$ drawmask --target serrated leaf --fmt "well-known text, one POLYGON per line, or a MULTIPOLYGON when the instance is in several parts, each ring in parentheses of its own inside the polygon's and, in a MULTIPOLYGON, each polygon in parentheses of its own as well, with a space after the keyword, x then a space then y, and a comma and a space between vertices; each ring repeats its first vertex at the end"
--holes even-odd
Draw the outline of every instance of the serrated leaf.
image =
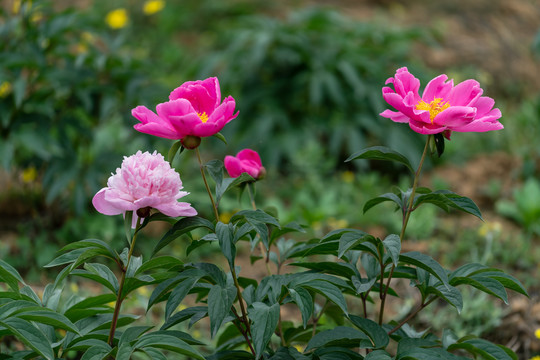
POLYGON ((214 230, 213 224, 209 221, 203 218, 196 216, 184 218, 175 223, 172 228, 168 230, 166 234, 163 236, 155 247, 152 253, 152 257, 160 250, 174 240, 180 237, 180 236, 198 228, 206 228, 212 231, 214 230))
POLYGON ((280 312, 280 307, 278 303, 269 306, 261 302, 254 302, 248 310, 249 319, 253 322, 251 329, 253 343, 256 354, 255 358, 260 358, 270 339, 275 330, 278 323, 280 312))
POLYGON ((352 323, 369 338, 369 340, 365 340, 360 343, 360 347, 363 348, 384 349, 388 345, 389 341, 389 337, 384 329, 372 320, 364 318, 354 315, 349 315, 349 318, 352 323))
POLYGON ((350 157, 344 161, 347 162, 357 159, 368 159, 375 160, 394 161, 400 163, 404 165, 414 174, 414 170, 410 162, 406 157, 398 152, 386 147, 380 146, 374 146, 362 150, 350 156, 350 157))

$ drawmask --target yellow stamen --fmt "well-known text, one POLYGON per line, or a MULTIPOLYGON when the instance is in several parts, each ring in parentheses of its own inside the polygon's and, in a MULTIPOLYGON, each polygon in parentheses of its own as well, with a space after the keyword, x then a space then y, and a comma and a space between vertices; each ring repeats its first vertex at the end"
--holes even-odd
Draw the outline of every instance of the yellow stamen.
POLYGON ((424 110, 429 111, 430 115, 430 120, 432 124, 433 122, 435 117, 441 112, 446 109, 450 107, 450 103, 441 103, 442 99, 443 98, 436 98, 428 104, 422 100, 416 105, 416 109, 419 110, 424 110))
POLYGON ((198 115, 200 119, 203 122, 201 123, 206 123, 208 120, 208 114, 207 116, 206 112, 202 112, 204 113, 198 113, 198 115))

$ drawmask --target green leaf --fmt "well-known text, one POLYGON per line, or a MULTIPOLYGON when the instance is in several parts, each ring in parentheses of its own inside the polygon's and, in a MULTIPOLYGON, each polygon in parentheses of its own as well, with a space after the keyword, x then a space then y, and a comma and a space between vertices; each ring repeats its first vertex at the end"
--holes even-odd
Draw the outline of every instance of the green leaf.
POLYGON ((485 360, 514 360, 515 358, 510 355, 507 351, 500 346, 494 344, 486 340, 482 339, 467 339, 469 340, 458 341, 458 343, 453 344, 448 347, 448 351, 453 351, 459 349, 465 350, 474 355, 478 355, 482 356, 485 360))
POLYGON ((338 326, 331 329, 322 331, 318 333, 310 339, 305 349, 305 353, 315 348, 331 346, 336 346, 352 348, 358 347, 362 340, 369 341, 369 339, 364 332, 358 330, 350 327, 338 326))
POLYGON ((297 263, 291 263, 287 266, 297 266, 306 268, 335 275, 341 276, 346 278, 350 278, 359 274, 355 266, 351 264, 343 262, 299 262, 297 263))
POLYGON ((160 256, 151 259, 145 262, 136 270, 135 275, 136 276, 150 270, 158 269, 162 269, 169 270, 175 268, 179 268, 183 265, 182 261, 173 256, 160 256))
POLYGON ((16 316, 22 319, 39 323, 48 325, 78 334, 79 334, 79 330, 68 318, 63 315, 48 309, 42 308, 33 308, 33 310, 29 311, 24 310, 23 312, 19 312, 16 316))
POLYGON ((164 324, 162 325, 161 330, 164 330, 169 328, 188 319, 192 319, 192 323, 197 321, 208 315, 208 307, 204 306, 197 306, 195 307, 191 307, 180 311, 176 313, 166 320, 164 324))
POLYGON ((255 210, 244 210, 240 211, 233 215, 229 222, 235 223, 243 218, 247 220, 247 221, 251 220, 263 223, 273 225, 280 229, 280 224, 276 218, 259 209, 255 210))
POLYGON ((178 238, 182 235, 201 227, 206 228, 212 231, 214 230, 213 224, 209 221, 203 218, 196 216, 192 217, 187 217, 182 219, 175 223, 171 229, 164 235, 155 247, 152 253, 152 258, 160 250, 174 240, 178 238))
POLYGON ((416 208, 423 203, 431 203, 447 211, 449 207, 457 209, 473 215, 483 220, 480 210, 474 202, 470 199, 456 194, 447 190, 439 190, 434 192, 417 195, 415 198, 414 207, 416 208))
POLYGON ((338 254, 338 258, 340 258, 349 250, 355 246, 368 240, 371 235, 366 234, 362 234, 347 232, 342 235, 339 240, 338 254))
POLYGON ((389 201, 393 202, 397 204, 399 208, 404 209, 405 205, 404 201, 397 195, 393 193, 387 193, 371 199, 367 201, 363 208, 363 213, 365 214, 368 210, 377 205, 381 203, 389 201))
POLYGON ((178 150, 182 145, 181 141, 179 139, 177 142, 173 143, 173 144, 169 150, 167 160, 168 158, 168 161, 171 165, 172 166, 174 159, 178 151, 178 150))
POLYGON ((367 356, 363 359, 366 360, 392 360, 392 356, 385 351, 383 350, 375 350, 366 355, 367 356))
POLYGON ((398 152, 386 147, 380 146, 374 146, 362 150, 350 156, 350 157, 344 161, 347 162, 357 159, 368 159, 390 161, 394 161, 400 163, 404 165, 414 174, 414 170, 408 159, 403 155, 398 152))
POLYGON ((297 287, 295 288, 289 288, 289 293, 294 303, 296 303, 300 310, 302 317, 304 330, 307 326, 307 324, 313 313, 314 307, 313 299, 310 293, 305 289, 301 287, 297 287))
POLYGON ((21 341, 46 359, 49 360, 54 360, 55 358, 51 343, 49 341, 42 331, 29 322, 19 318, 14 317, 0 321, 0 325, 6 328, 21 341))
POLYGON ((369 340, 365 340, 360 343, 360 347, 363 348, 384 349, 388 345, 389 341, 389 337, 384 329, 376 323, 374 321, 354 315, 349 315, 349 318, 352 323, 369 338, 369 340))
POLYGON ((436 148, 439 159, 440 158, 444 152, 445 146, 444 137, 442 133, 438 133, 433 135, 434 141, 436 148))
POLYGON ((4 282, 15 292, 19 293, 19 282, 26 285, 24 281, 16 269, 4 261, 0 259, 0 281, 4 282))
POLYGON ((434 286, 429 286, 427 289, 427 294, 432 293, 443 299, 457 309, 458 313, 461 313, 463 306, 463 301, 461 293, 458 289, 452 286, 446 286, 440 283, 434 286))
POLYGON ((301 284, 302 287, 306 287, 311 289, 319 293, 333 302, 340 307, 342 311, 346 314, 348 313, 347 306, 346 302, 344 298, 343 293, 338 287, 329 282, 321 280, 313 280, 301 284))
POLYGON ((81 360, 103 360, 108 359, 110 354, 111 354, 112 350, 106 343, 107 346, 98 347, 96 346, 91 347, 86 350, 81 358, 81 360))
POLYGON ((200 276, 198 277, 192 277, 186 278, 177 285, 172 291, 167 302, 165 313, 165 319, 169 319, 171 315, 176 309, 181 302, 193 287, 199 280, 200 276))
POLYGON ((229 313, 232 305, 236 297, 237 291, 234 286, 223 287, 220 285, 213 285, 210 289, 208 296, 208 313, 210 318, 211 336, 214 337, 219 329, 223 324, 226 317, 229 313))
POLYGON ((442 282, 445 286, 449 287, 448 277, 446 272, 439 263, 429 256, 415 251, 402 254, 399 257, 400 262, 415 266, 420 268, 428 272, 433 275, 442 282))
POLYGON ((285 347, 281 347, 268 360, 310 360, 311 358, 300 353, 296 348, 292 347, 287 348, 285 347))
POLYGON ((483 274, 478 275, 474 275, 470 277, 456 277, 452 279, 451 284, 455 284, 454 286, 465 284, 472 286, 486 293, 497 297, 504 301, 508 305, 508 298, 507 293, 503 285, 498 281, 494 279, 488 277, 482 276, 483 274))
POLYGON ((231 224, 225 224, 221 222, 216 223, 216 235, 218 239, 222 252, 227 260, 231 269, 233 269, 236 255, 236 247, 233 241, 233 237, 234 237, 232 229, 233 225, 231 224))
POLYGON ((181 354, 200 360, 205 360, 205 358, 196 350, 184 341, 177 338, 171 335, 167 335, 164 330, 157 333, 148 333, 142 336, 133 346, 134 349, 143 349, 147 347, 158 348, 181 354))
POLYGON ((227 144, 227 143, 226 139, 223 134, 222 134, 219 132, 213 135, 213 136, 217 138, 222 141, 226 146, 227 144))
POLYGON ((397 266, 399 260, 399 256, 401 251, 401 241, 398 235, 394 234, 390 234, 392 235, 388 235, 383 241, 383 244, 392 261, 395 266, 397 266))
POLYGON ((256 354, 255 358, 260 358, 270 339, 275 330, 278 323, 280 311, 280 307, 278 303, 269 306, 261 302, 254 302, 248 310, 249 317, 253 322, 251 329, 253 343, 256 354))

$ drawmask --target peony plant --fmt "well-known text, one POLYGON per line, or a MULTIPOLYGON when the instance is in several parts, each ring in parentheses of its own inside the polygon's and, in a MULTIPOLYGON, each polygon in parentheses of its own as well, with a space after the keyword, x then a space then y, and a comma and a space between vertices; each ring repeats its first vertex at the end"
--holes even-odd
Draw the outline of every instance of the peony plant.
POLYGON ((249 148, 222 160, 201 161, 201 138, 215 135, 239 113, 234 113, 235 101, 231 96, 222 101, 217 78, 187 82, 173 91, 168 102, 157 105, 157 114, 140 105, 131 112, 139 122, 134 129, 145 133, 173 140, 167 162, 161 154, 140 151, 126 159, 92 200, 96 210, 106 215, 124 215, 127 245, 121 252, 103 240, 89 239, 68 243, 46 267, 62 267, 58 277, 39 294, 26 284, 14 268, 0 260, 0 280, 9 287, 0 293, 0 334, 13 336, 27 347, 2 357, 8 359, 127 359, 131 358, 225 360, 233 359, 280 360, 329 360, 518 359, 511 349, 473 336, 459 338, 449 329, 438 335, 426 328, 413 328, 410 322, 418 313, 434 302, 445 302, 459 313, 464 306, 460 288, 469 285, 507 303, 507 288, 527 296, 526 290, 517 279, 499 270, 475 263, 466 264, 456 269, 446 269, 426 253, 402 251, 402 244, 407 238, 406 228, 412 215, 420 206, 434 205, 447 211, 451 209, 465 212, 482 219, 480 211, 472 200, 444 189, 434 190, 418 186, 424 159, 434 152, 442 156, 445 138, 449 140, 451 132, 480 132, 502 129, 499 111, 473 79, 454 86, 444 74, 430 81, 420 97, 419 82, 404 67, 386 81, 395 87, 383 87, 383 98, 397 111, 387 110, 380 115, 396 122, 408 123, 412 130, 426 135, 424 149, 416 170, 405 156, 389 148, 377 146, 364 149, 350 156, 347 161, 366 159, 398 162, 411 171, 411 187, 380 195, 364 203, 363 213, 384 202, 393 202, 402 221, 401 231, 381 239, 360 229, 346 228, 334 230, 320 238, 303 241, 289 234, 306 230, 297 223, 282 224, 276 216, 257 207, 252 190, 255 180, 261 180, 265 172, 260 156, 249 148), (199 164, 214 218, 209 220, 196 214, 203 211, 179 200, 186 195, 179 175, 171 166, 173 158, 185 149, 192 149, 199 164), (188 256, 213 243, 220 249, 222 261, 182 263, 168 245, 177 238, 196 231, 186 252, 188 256), (163 308, 163 317, 136 324, 136 315, 122 311, 122 303, 139 288, 151 290, 146 310, 158 307, 163 308), (247 187, 252 208, 239 211, 225 223, 219 215, 219 202, 226 192, 236 186, 247 187), (137 256, 136 239, 141 230, 153 221, 167 221, 172 226, 160 239, 149 258, 137 256), (396 318, 387 313, 387 303, 390 295, 402 304, 410 299, 401 297, 395 279, 407 280, 418 292, 418 303, 412 311, 396 318), (275 263, 275 272, 267 265, 267 276, 259 280, 241 272, 237 262, 237 248, 248 243, 254 260, 275 263), (80 277, 103 285, 103 293, 65 299, 62 295, 66 277, 80 277), (201 340, 194 338, 188 329, 207 318, 208 335, 201 340), (292 303, 298 311, 297 319, 283 319, 281 308, 292 303), (285 263, 298 270, 284 273, 285 263), (216 188, 211 190, 207 175, 212 178, 216 188), (194 301, 185 301, 189 294, 195 295, 194 301), (231 178, 223 177, 226 169, 231 178))

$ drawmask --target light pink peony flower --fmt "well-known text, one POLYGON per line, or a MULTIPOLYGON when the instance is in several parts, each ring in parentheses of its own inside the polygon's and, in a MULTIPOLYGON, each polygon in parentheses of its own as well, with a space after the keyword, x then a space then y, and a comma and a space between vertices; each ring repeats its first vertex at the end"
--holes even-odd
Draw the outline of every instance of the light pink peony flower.
POLYGON ((137 223, 138 219, 148 216, 151 207, 166 215, 174 217, 181 216, 193 216, 197 214, 196 210, 188 203, 176 201, 189 193, 182 191, 182 184, 179 174, 166 162, 161 154, 138 151, 135 155, 124 157, 121 168, 117 168, 116 173, 110 176, 106 187, 100 190, 94 197, 92 202, 97 211, 106 215, 117 215, 133 210, 133 228, 137 223))
POLYGON ((235 101, 230 95, 221 102, 221 94, 218 79, 213 77, 204 80, 189 81, 172 91, 169 97, 170 101, 158 104, 156 108, 157 114, 143 106, 138 106, 132 110, 132 115, 142 122, 133 126, 138 131, 152 135, 169 139, 182 139, 189 135, 197 137, 207 137, 218 133, 229 122, 238 116, 238 111, 234 115, 235 101))
POLYGON ((226 169, 230 176, 234 178, 238 177, 245 172, 257 180, 265 176, 265 169, 262 164, 259 154, 255 151, 250 149, 244 149, 239 152, 236 157, 230 156, 226 156, 224 160, 224 164, 226 169))
POLYGON ((394 89, 385 86, 382 91, 384 100, 398 111, 386 110, 379 114, 396 122, 409 123, 410 128, 416 132, 423 134, 432 134, 443 133, 449 140, 451 131, 464 132, 482 132, 502 129, 503 125, 497 120, 502 116, 499 108, 493 108, 494 100, 488 97, 482 96, 483 91, 477 81, 469 79, 454 86, 452 79, 447 82, 447 76, 443 74, 431 80, 424 89, 422 96, 419 95, 420 81, 408 72, 407 68, 403 67, 397 70, 394 77, 387 79, 386 84, 393 84, 394 89))

